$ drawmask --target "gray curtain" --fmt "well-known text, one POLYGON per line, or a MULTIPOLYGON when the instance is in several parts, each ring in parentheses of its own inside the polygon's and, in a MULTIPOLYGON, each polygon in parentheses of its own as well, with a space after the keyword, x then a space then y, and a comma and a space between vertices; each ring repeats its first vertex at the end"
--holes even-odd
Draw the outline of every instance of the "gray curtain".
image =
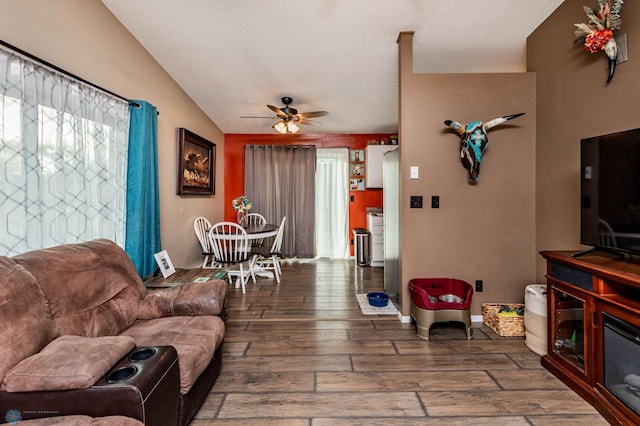
POLYGON ((245 194, 253 203, 252 211, 262 214, 269 223, 279 224, 283 216, 287 217, 283 239, 282 250, 283 257, 313 258, 316 254, 315 245, 315 183, 316 149, 314 145, 246 145, 245 150, 245 194))

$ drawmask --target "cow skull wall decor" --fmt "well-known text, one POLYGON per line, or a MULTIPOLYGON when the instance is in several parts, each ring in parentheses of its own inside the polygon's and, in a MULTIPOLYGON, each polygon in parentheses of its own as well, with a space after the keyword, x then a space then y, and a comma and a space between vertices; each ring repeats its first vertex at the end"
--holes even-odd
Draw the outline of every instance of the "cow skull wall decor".
POLYGON ((489 144, 487 133, 489 129, 505 122, 525 114, 519 113, 496 118, 487 122, 473 121, 463 125, 457 121, 449 120, 444 121, 444 124, 456 130, 461 139, 460 148, 460 156, 463 166, 468 170, 470 183, 475 184, 479 180, 480 168, 483 154, 489 144))

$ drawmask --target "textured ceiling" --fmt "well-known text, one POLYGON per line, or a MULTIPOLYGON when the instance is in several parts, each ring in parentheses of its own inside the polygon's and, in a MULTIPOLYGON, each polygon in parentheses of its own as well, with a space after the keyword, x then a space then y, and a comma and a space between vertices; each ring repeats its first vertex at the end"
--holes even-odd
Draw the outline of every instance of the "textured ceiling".
POLYGON ((244 116, 273 117, 266 104, 282 107, 281 96, 290 96, 299 112, 326 110, 330 115, 316 119, 314 126, 302 126, 301 133, 392 133, 397 131, 398 56, 397 39, 401 31, 414 31, 413 47, 414 73, 524 72, 526 65, 526 37, 561 4, 562 0, 309 0, 293 2, 269 0, 101 0, 224 133, 272 133, 273 118, 240 118, 244 116))

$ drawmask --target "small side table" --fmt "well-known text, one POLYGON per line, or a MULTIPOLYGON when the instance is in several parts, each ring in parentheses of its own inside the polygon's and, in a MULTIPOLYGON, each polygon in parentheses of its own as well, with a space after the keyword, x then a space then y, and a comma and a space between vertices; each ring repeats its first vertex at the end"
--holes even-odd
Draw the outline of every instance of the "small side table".
POLYGON ((144 283, 147 289, 151 289, 168 288, 190 283, 199 282, 203 282, 215 279, 219 279, 224 280, 226 277, 226 271, 219 269, 210 269, 197 268, 193 269, 177 269, 175 273, 165 279, 160 273, 158 276, 151 275, 145 278, 144 283))

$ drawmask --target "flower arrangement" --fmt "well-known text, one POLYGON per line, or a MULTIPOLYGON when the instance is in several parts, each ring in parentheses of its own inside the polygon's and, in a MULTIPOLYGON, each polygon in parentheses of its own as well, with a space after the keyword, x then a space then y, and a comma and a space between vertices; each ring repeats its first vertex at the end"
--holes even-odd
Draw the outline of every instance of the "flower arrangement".
POLYGON ((232 201, 232 206, 235 211, 243 213, 248 211, 252 208, 252 204, 250 200, 244 195, 236 197, 232 201))
POLYGON ((594 9, 584 6, 584 10, 589 20, 589 23, 584 23, 574 24, 576 28, 575 33, 576 39, 576 43, 584 45, 585 50, 591 53, 596 53, 600 51, 604 51, 609 59, 609 75, 607 83, 612 79, 618 52, 616 41, 613 36, 614 32, 620 29, 622 24, 621 15, 620 17, 623 0, 614 0, 612 5, 606 0, 598 0, 599 10, 594 9))

